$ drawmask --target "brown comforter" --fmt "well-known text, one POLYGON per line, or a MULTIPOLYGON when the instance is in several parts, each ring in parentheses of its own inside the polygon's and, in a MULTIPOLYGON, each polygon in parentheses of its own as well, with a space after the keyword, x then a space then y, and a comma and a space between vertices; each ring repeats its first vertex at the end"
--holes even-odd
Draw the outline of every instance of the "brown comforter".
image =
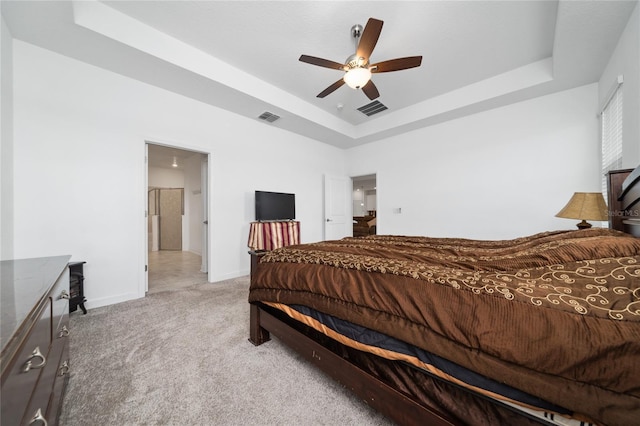
POLYGON ((640 420, 640 240, 619 232, 601 229, 548 232, 513 240, 487 241, 417 237, 375 236, 286 247, 266 254, 252 275, 249 300, 304 305, 392 336, 439 355, 477 372, 574 411, 578 416, 611 425, 637 424, 640 420))

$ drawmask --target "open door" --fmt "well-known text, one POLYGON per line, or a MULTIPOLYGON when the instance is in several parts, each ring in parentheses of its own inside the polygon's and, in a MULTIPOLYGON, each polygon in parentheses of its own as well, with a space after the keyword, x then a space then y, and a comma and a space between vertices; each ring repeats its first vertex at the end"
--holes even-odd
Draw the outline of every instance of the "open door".
POLYGON ((324 206, 325 210, 324 221, 324 240, 335 240, 352 235, 351 192, 351 179, 345 176, 340 176, 324 175, 324 206))

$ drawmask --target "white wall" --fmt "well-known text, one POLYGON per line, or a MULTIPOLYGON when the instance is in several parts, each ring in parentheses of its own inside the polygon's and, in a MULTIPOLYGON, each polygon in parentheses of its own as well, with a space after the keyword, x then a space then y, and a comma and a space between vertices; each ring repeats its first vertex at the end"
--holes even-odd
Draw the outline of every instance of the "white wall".
POLYGON ((635 8, 599 81, 599 105, 603 106, 607 96, 620 74, 624 79, 623 90, 623 168, 634 168, 640 165, 640 2, 635 8))
POLYGON ((249 259, 246 246, 250 222, 254 219, 253 192, 257 189, 296 193, 298 217, 302 227, 301 236, 303 243, 322 239, 322 186, 324 173, 345 174, 344 153, 339 149, 281 130, 276 126, 245 118, 16 40, 14 44, 14 67, 15 187, 15 257, 26 257, 71 254, 74 260, 85 260, 86 296, 90 308, 144 296, 144 242, 146 238, 144 168, 145 141, 153 141, 210 154, 210 241, 209 264, 212 280, 216 281, 249 274, 249 259))
MULTIPOLYGON (((485 238, 509 238, 546 230, 575 227, 571 220, 553 218, 575 191, 599 190, 599 126, 596 114, 600 87, 594 84, 451 121, 345 151, 283 131, 259 121, 248 119, 59 55, 19 41, 13 41, 13 105, 8 114, 4 108, 5 88, 3 83, 3 150, 6 145, 4 121, 9 114, 13 119, 13 156, 16 166, 7 181, 13 184, 14 219, 12 251, 15 258, 67 254, 86 262, 88 307, 95 307, 143 296, 145 224, 144 215, 144 141, 163 143, 210 154, 210 268, 212 281, 248 274, 247 240, 249 224, 254 218, 253 193, 256 189, 296 193, 298 218, 302 221, 302 243, 322 240, 322 174, 377 175, 378 233, 384 233, 485 238), (284 152, 291 161, 281 160, 284 152)), ((606 71, 616 76, 617 59, 638 44, 621 42, 606 71)), ((632 38, 638 26, 637 9, 624 37, 632 38)), ((2 222, 5 230, 5 161, 3 151, 3 187, 2 222)), ((633 157, 634 149, 625 144, 625 153, 633 157)), ((7 65, 3 58, 3 82, 7 65)))
POLYGON ((13 80, 13 44, 11 35, 2 17, 0 24, 0 60, 1 64, 0 69, 0 137, 1 141, 0 146, 0 260, 13 258, 14 227, 13 198, 13 80))
POLYGON ((158 167, 148 167, 148 186, 156 188, 184 188, 185 184, 185 172, 180 169, 173 169, 158 167))
POLYGON ((553 229, 570 229, 575 225, 570 220, 553 217, 576 191, 599 191, 600 177, 597 108, 597 85, 593 84, 563 92, 496 109, 429 127, 349 150, 347 162, 351 176, 375 172, 377 176, 378 233, 496 239, 511 238, 553 229))

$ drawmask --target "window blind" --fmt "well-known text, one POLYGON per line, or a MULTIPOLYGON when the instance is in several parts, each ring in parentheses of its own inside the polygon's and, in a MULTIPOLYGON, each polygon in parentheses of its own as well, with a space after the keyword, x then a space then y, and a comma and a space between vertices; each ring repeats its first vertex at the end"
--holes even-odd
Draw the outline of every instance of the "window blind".
POLYGON ((601 136, 602 144, 602 191, 606 201, 607 199, 607 173, 611 170, 621 169, 622 165, 622 155, 623 101, 623 95, 622 84, 620 83, 615 87, 614 91, 602 110, 601 117, 601 126, 602 132, 601 136))

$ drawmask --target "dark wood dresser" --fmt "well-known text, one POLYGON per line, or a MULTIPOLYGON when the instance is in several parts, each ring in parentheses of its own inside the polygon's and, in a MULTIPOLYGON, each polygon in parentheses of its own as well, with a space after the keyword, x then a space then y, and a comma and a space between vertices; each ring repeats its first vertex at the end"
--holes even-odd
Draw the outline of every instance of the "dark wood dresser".
POLYGON ((1 395, 1 425, 56 425, 69 371, 68 319, 69 285, 70 281, 68 266, 70 256, 50 257, 4 261, 0 262, 1 282, 1 395))

